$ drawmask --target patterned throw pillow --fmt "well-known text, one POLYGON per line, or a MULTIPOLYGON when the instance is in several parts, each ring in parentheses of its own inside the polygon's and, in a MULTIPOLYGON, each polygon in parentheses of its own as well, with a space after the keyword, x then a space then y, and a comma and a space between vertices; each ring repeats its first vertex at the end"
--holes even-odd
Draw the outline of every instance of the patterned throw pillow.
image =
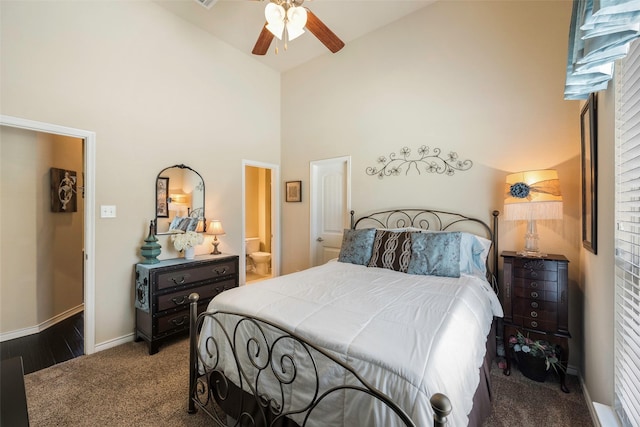
POLYGON ((375 232, 374 228, 368 229, 360 229, 356 230, 350 229, 345 229, 343 235, 343 239, 338 261, 346 263, 349 263, 361 265, 367 265, 368 262, 371 256, 375 232))
POLYGON ((410 261, 406 273, 420 275, 428 275, 448 277, 460 277, 460 252, 461 232, 446 232, 444 233, 415 233, 411 235, 412 245, 412 252, 410 261))
POLYGON ((401 272, 406 272, 408 267, 411 256, 411 235, 415 233, 405 232, 397 232, 382 230, 376 230, 372 254, 368 264, 369 267, 377 267, 390 269, 401 272))

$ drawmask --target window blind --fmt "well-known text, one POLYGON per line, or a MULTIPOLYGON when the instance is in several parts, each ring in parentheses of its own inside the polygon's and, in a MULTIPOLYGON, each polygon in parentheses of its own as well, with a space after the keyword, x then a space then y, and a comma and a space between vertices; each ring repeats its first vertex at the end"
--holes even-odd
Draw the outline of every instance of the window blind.
POLYGON ((617 228, 615 239, 615 306, 614 401, 615 410, 624 426, 640 426, 640 420, 640 43, 635 42, 631 44, 628 56, 621 61, 616 69, 616 203, 615 207, 617 228))

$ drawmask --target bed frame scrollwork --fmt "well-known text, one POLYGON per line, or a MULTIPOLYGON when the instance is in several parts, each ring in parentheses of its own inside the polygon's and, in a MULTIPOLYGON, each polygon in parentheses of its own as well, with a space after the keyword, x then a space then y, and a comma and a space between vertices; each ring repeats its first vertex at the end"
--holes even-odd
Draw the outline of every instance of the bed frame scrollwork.
MULTIPOLYGON (((410 417, 386 395, 372 386, 347 364, 333 355, 285 328, 263 319, 223 311, 198 313, 198 294, 190 294, 190 376, 188 412, 194 413, 201 409, 219 426, 305 426, 314 416, 314 410, 323 403, 330 404, 331 397, 344 399, 344 393, 358 393, 360 398, 373 399, 395 413, 401 426, 415 426, 410 417), (317 361, 320 357, 330 359, 336 369, 340 369, 346 379, 344 385, 323 387, 317 361), (198 349, 199 335, 203 323, 208 317, 222 332, 222 340, 207 336, 204 354, 198 349), (229 346, 234 359, 235 377, 240 384, 235 386, 221 370, 221 348, 229 346), (266 386, 262 379, 267 377, 277 382, 276 393, 273 386, 266 386), (291 420, 294 415, 303 420, 300 424, 291 420), (291 401, 295 392, 296 402, 291 401), (305 375, 300 374, 304 368, 305 375)), ((451 410, 451 403, 445 395, 436 392, 430 400, 434 413, 434 427, 444 427, 451 410)))

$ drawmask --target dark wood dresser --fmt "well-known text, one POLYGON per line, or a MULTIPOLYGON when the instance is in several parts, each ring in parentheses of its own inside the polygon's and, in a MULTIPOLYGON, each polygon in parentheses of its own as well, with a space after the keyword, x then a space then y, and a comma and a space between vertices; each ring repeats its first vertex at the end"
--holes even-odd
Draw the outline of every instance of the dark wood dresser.
MULTIPOLYGON (((504 312, 504 326, 503 337, 507 364, 504 370, 505 375, 510 375, 511 361, 508 339, 519 331, 535 340, 545 340, 562 348, 560 360, 566 370, 569 353, 568 340, 571 336, 568 329, 568 259, 562 255, 549 254, 543 257, 529 257, 519 255, 515 252, 504 251, 501 255, 504 259, 502 300, 504 312)), ((568 392, 565 382, 565 373, 560 372, 561 390, 568 392)))
POLYGON ((212 298, 225 290, 238 286, 238 256, 222 255, 207 255, 197 256, 192 261, 181 258, 165 260, 155 264, 135 264, 135 273, 136 341, 145 340, 149 345, 149 354, 157 353, 160 343, 167 338, 180 334, 188 333, 189 323, 189 294, 195 292, 200 295, 198 311, 203 312, 212 298))

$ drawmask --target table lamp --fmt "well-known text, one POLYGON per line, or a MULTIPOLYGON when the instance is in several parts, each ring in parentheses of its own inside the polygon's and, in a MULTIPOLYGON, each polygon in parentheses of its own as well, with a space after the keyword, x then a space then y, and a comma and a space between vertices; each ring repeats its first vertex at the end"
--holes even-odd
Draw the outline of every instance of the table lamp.
POLYGON ((223 228, 220 220, 212 220, 208 228, 206 233, 214 236, 214 239, 212 243, 214 248, 212 254, 216 255, 222 253, 218 249, 219 241, 217 236, 226 234, 223 228))
POLYGON ((506 177, 504 207, 505 220, 527 220, 528 224, 525 236, 524 251, 517 252, 520 255, 540 257, 547 255, 539 251, 539 239, 535 220, 544 219, 563 219, 563 206, 557 170, 547 169, 549 170, 539 170, 527 171, 510 174, 506 177))

